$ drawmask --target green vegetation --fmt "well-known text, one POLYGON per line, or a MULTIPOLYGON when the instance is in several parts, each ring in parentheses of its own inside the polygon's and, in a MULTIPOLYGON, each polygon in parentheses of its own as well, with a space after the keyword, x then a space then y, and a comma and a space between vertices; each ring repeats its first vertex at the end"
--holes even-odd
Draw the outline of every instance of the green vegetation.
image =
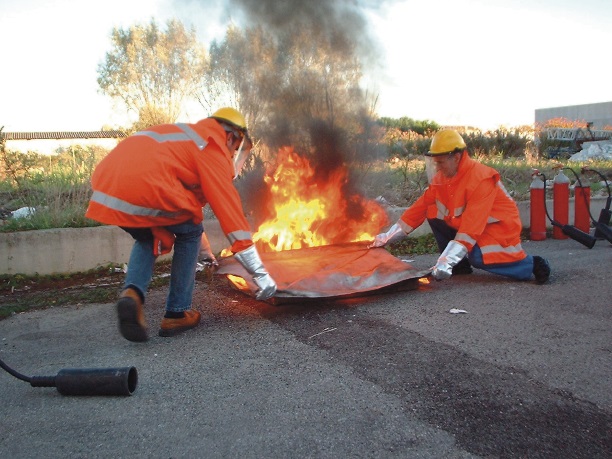
POLYGON ((396 129, 404 133, 413 132, 422 135, 427 135, 440 129, 440 125, 432 121, 426 120, 417 120, 407 117, 403 117, 396 119, 387 117, 383 117, 378 120, 378 124, 379 124, 387 129, 396 129))
POLYGON ((20 274, 14 275, 0 275, 0 320, 13 314, 29 310, 60 306, 69 304, 94 303, 104 303, 115 300, 123 278, 119 276, 110 277, 111 268, 107 267, 101 268, 84 273, 76 273, 68 275, 28 276, 20 274))
POLYGON ((405 238, 386 247, 391 254, 395 256, 408 255, 413 255, 434 254, 439 253, 437 244, 433 234, 428 234, 423 236, 405 238))
MULTIPOLYGON (((76 146, 60 150, 54 155, 43 155, 33 152, 23 153, 7 150, 1 141, 0 158, 0 211, 4 217, 0 232, 6 232, 56 228, 98 226, 97 222, 85 218, 84 214, 91 194, 90 177, 97 164, 108 152, 100 148, 76 146), (8 218, 10 212, 23 207, 36 208, 35 212, 27 218, 8 218)), ((411 131, 399 135, 397 130, 389 129, 384 133, 380 145, 385 152, 386 160, 355 161, 348 164, 353 181, 357 184, 362 195, 370 199, 382 197, 390 204, 401 207, 410 205, 428 185, 422 153, 429 147, 430 138, 411 131)), ((529 186, 533 169, 538 169, 550 179, 556 174, 553 168, 559 166, 569 167, 582 178, 591 181, 591 194, 596 195, 608 192, 601 185, 599 177, 592 173, 581 175, 581 165, 565 161, 552 161, 541 157, 531 144, 527 141, 522 130, 499 130, 482 133, 465 133, 466 141, 478 160, 498 170, 507 189, 517 201, 529 199, 529 186), (516 154, 515 148, 524 148, 522 157, 516 154)), ((236 184, 245 202, 245 211, 249 214, 249 192, 254 181, 260 181, 265 164, 257 157, 244 176, 236 184)), ((592 161, 587 165, 608 177, 612 177, 612 161, 592 161)), ((574 174, 567 172, 570 179, 575 180, 574 174)))
MULTIPOLYGON (((12 275, 0 274, 0 320, 13 314, 30 310, 69 305, 107 303, 116 301, 119 292, 123 285, 124 277, 121 270, 116 270, 114 266, 109 265, 85 272, 45 276, 35 275, 29 276, 21 274, 12 275)), ((155 264, 153 280, 150 285, 151 289, 163 287, 169 283, 170 261, 162 261, 155 264)), ((197 278, 201 280, 203 276, 199 273, 197 278)))
POLYGON ((77 146, 61 150, 55 155, 42 155, 34 152, 22 153, 4 149, 4 141, 0 150, 0 208, 6 213, 23 207, 35 209, 27 218, 10 219, 4 220, 0 230, 4 232, 40 229, 75 227, 98 226, 97 222, 86 219, 84 215, 91 193, 89 182, 95 166, 107 152, 103 149, 91 147, 85 148, 77 146))

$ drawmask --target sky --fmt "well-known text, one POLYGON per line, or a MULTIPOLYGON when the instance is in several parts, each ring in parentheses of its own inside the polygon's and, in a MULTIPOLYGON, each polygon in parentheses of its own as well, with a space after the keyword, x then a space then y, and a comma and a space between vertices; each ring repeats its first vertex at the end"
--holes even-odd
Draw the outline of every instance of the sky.
MULTIPOLYGON (((443 125, 469 125, 485 129, 533 124, 535 109, 612 101, 612 0, 385 0, 377 9, 366 12, 369 22, 368 31, 378 46, 379 63, 367 68, 366 89, 378 96, 377 115, 395 118, 405 116, 418 120, 431 120, 443 125)), ((121 109, 98 91, 97 70, 111 47, 110 35, 114 27, 127 28, 136 24, 147 24, 153 17, 160 25, 174 17, 195 28, 203 44, 223 37, 230 13, 211 0, 107 0, 101 3, 84 0, 0 0, 0 40, 2 44, 0 80, 0 125, 6 131, 88 131, 125 124, 126 118, 121 109)), ((196 110, 180 121, 195 121, 210 115, 196 110)))

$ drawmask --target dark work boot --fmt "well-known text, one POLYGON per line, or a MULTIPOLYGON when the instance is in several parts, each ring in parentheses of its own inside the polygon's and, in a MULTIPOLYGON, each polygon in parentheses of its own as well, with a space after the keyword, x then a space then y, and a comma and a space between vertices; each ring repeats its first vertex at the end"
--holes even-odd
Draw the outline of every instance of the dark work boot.
POLYGON ((473 273, 473 269, 470 264, 467 258, 463 258, 457 265, 452 268, 452 274, 453 276, 458 275, 465 275, 473 273))
POLYGON ((137 342, 143 342, 148 340, 147 328, 145 319, 142 299, 136 290, 128 287, 122 292, 119 300, 116 305, 119 322, 119 329, 123 337, 130 341, 137 342))
POLYGON ((542 284, 546 283, 549 279, 550 274, 551 270, 550 266, 547 260, 539 256, 533 256, 533 273, 537 284, 542 284))

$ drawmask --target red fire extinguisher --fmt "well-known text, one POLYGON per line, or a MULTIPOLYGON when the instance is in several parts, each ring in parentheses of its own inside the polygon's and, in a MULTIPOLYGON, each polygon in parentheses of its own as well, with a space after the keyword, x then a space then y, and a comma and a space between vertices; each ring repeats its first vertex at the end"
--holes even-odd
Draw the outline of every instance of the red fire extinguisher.
POLYGON ((545 197, 545 185, 538 170, 534 170, 532 174, 532 181, 530 185, 530 239, 534 241, 546 240, 546 220, 545 197))
POLYGON ((561 167, 553 180, 553 214, 554 220, 560 224, 559 226, 553 226, 553 239, 566 239, 569 237, 563 233, 560 226, 566 225, 569 223, 569 190, 570 180, 563 172, 561 167))
POLYGON ((574 207, 575 211, 574 216, 574 226, 588 234, 590 230, 590 185, 586 177, 583 178, 578 180, 577 181, 574 188, 574 207))

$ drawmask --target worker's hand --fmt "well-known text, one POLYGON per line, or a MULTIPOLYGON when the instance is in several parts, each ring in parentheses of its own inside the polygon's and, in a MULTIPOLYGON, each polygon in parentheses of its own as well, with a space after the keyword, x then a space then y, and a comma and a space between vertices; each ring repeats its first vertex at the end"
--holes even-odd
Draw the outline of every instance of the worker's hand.
POLYGON ((398 241, 404 237, 408 234, 400 225, 399 223, 395 223, 395 224, 391 226, 387 232, 383 233, 377 235, 372 243, 367 246, 367 248, 371 248, 382 247, 389 243, 398 241))
POLYGON ((452 268, 455 266, 467 255, 468 251, 464 245, 454 240, 450 241, 445 249, 438 259, 436 264, 432 269, 432 276, 437 280, 442 280, 450 278, 452 274, 452 268))
POLYGON ((164 227, 152 227, 151 230, 153 237, 153 252, 155 257, 170 253, 173 247, 175 240, 176 236, 164 227))
POLYGON ((215 268, 219 268, 219 264, 216 258, 211 249, 206 233, 202 233, 201 240, 200 251, 198 257, 198 262, 202 264, 208 264, 215 268))
POLYGON ((217 268, 219 267, 219 263, 215 256, 211 253, 203 253, 201 251, 198 257, 198 263, 202 264, 203 265, 209 265, 213 267, 213 268, 217 268))
POLYGON ((257 285, 258 289, 255 293, 255 298, 259 300, 265 300, 270 298, 276 293, 277 287, 276 283, 266 270, 254 244, 246 249, 236 253, 234 256, 236 259, 252 277, 255 284, 257 285))

